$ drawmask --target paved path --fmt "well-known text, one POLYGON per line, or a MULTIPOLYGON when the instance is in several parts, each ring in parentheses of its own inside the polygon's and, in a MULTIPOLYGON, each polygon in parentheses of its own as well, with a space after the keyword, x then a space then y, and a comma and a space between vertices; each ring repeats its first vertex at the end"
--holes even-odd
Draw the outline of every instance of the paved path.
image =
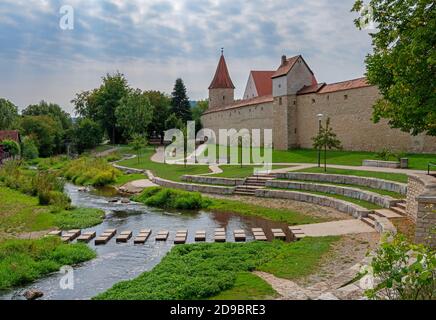
POLYGON ((120 148, 116 147, 113 147, 113 148, 103 151, 94 153, 93 155, 96 157, 104 157, 109 155, 114 152, 115 152, 120 148))
MULTIPOLYGON (((338 165, 327 164, 327 168, 332 168, 352 170, 358 170, 379 172, 400 173, 404 174, 411 173, 426 173, 426 170, 407 169, 389 168, 385 168, 362 166, 338 165)), ((271 172, 283 172, 300 170, 310 168, 318 165, 315 163, 279 163, 273 163, 273 165, 286 166, 290 167, 279 169, 275 169, 271 172)), ((152 162, 164 163, 164 147, 158 147, 155 154, 151 158, 152 162)), ((204 152, 205 145, 201 145, 196 151, 197 156, 198 155, 204 152)), ((183 165, 183 162, 177 162, 173 164, 183 165)), ((263 165, 263 163, 258 164, 252 164, 255 165, 263 165)), ((206 165, 204 164, 194 164, 197 165, 206 165)), ((193 155, 188 158, 192 159, 193 155)), ((213 165, 217 167, 219 165, 213 165)))
POLYGON ((360 220, 356 219, 352 219, 348 220, 344 220, 313 224, 299 225, 298 227, 308 236, 314 237, 331 236, 335 236, 349 234, 368 233, 372 232, 376 232, 376 230, 360 220))

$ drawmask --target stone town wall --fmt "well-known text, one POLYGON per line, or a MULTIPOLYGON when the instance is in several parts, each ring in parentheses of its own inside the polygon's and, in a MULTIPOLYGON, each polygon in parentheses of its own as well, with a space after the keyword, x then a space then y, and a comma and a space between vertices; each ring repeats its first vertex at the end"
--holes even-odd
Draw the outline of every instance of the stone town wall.
POLYGON ((233 193, 235 188, 233 187, 218 186, 206 185, 193 184, 176 182, 160 178, 155 176, 152 178, 152 182, 162 187, 169 188, 181 189, 186 191, 206 193, 219 194, 224 194, 229 195, 233 193))
POLYGON ((311 138, 317 134, 318 130, 318 121, 317 114, 321 113, 325 115, 325 118, 330 117, 332 126, 339 139, 340 139, 345 150, 368 151, 376 151, 386 148, 396 151, 425 152, 436 152, 436 137, 431 137, 423 135, 414 137, 397 129, 391 129, 388 125, 386 120, 382 120, 379 124, 375 124, 371 121, 372 113, 372 107, 380 96, 378 90, 375 86, 368 87, 321 94, 309 94, 297 96, 297 103, 298 143, 301 148, 311 148, 313 143, 311 138))
POLYGON ((181 177, 183 181, 191 183, 198 183, 214 185, 231 186, 236 186, 244 184, 245 180, 246 179, 239 179, 216 177, 207 176, 193 175, 185 175, 181 177))

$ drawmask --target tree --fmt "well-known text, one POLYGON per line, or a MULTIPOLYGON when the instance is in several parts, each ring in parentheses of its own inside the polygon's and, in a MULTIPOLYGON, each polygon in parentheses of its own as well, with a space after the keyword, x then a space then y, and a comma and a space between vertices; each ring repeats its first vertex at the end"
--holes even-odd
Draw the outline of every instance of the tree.
POLYGON ((122 99, 129 94, 130 90, 128 83, 123 74, 118 72, 112 75, 108 74, 102 78, 103 83, 99 88, 91 91, 87 91, 76 94, 76 98, 72 100, 76 111, 81 117, 87 117, 100 124, 105 130, 112 144, 115 144, 123 141, 123 134, 122 129, 117 125, 116 110, 119 106, 122 99))
POLYGON ((195 122, 196 128, 196 132, 197 132, 202 129, 201 117, 204 112, 208 109, 208 104, 209 106, 208 100, 201 100, 196 103, 196 104, 192 109, 192 117, 195 122))
POLYGON ((11 102, 8 100, 1 98, 0 99, 0 130, 5 130, 12 129, 14 126, 15 120, 16 120, 18 116, 18 111, 17 113, 18 108, 11 102))
POLYGON ((117 119, 117 124, 123 131, 126 139, 130 139, 134 134, 146 135, 148 127, 153 117, 153 107, 146 95, 142 94, 141 90, 138 89, 133 91, 120 100, 120 104, 116 110, 115 114, 117 119))
POLYGON ((313 147, 318 150, 324 149, 324 170, 327 171, 327 149, 331 150, 332 149, 342 149, 341 143, 336 134, 330 126, 330 118, 327 118, 325 128, 321 123, 320 129, 318 135, 312 138, 313 142, 313 147))
POLYGON ((175 115, 185 123, 192 119, 191 106, 186 92, 186 88, 184 84, 182 79, 178 78, 176 81, 172 94, 171 107, 171 112, 175 114, 175 115))
POLYGON ((26 136, 31 136, 34 140, 38 148, 41 157, 46 157, 50 156, 54 154, 57 146, 58 141, 61 141, 62 134, 63 132, 60 123, 49 116, 25 116, 20 120, 20 125, 22 129, 22 133, 26 136))
POLYGON ((373 53, 366 56, 367 76, 369 83, 377 86, 384 98, 376 102, 373 112, 373 121, 378 122, 383 118, 388 119, 390 126, 415 135, 423 132, 429 135, 436 135, 436 83, 435 79, 436 69, 436 52, 435 48, 436 38, 436 3, 432 0, 404 0, 400 1, 384 0, 371 0, 369 4, 370 10, 365 7, 362 0, 357 0, 354 5, 352 11, 359 12, 361 16, 354 22, 360 30, 369 17, 377 26, 377 31, 371 34, 373 46, 373 53))
POLYGON ((16 141, 7 139, 2 141, 1 144, 3 146, 3 150, 6 152, 15 159, 16 156, 20 154, 20 147, 18 143, 16 141))
POLYGON ((165 123, 165 127, 167 130, 170 129, 177 129, 181 130, 184 128, 184 124, 182 120, 176 116, 177 115, 173 113, 166 119, 165 123))
POLYGON ((138 163, 140 162, 140 155, 142 148, 146 147, 147 143, 148 143, 146 137, 142 135, 135 133, 134 133, 132 137, 132 140, 129 145, 133 150, 137 153, 138 163))
POLYGON ((100 125, 92 120, 87 118, 81 118, 75 125, 73 131, 73 142, 76 147, 78 152, 81 153, 88 149, 91 149, 100 144, 103 138, 103 131, 100 125))
POLYGON ((64 131, 65 130, 69 130, 72 126, 72 120, 70 115, 62 109, 59 105, 52 103, 48 103, 43 100, 38 104, 30 105, 25 109, 21 112, 25 116, 43 116, 41 115, 49 116, 60 123, 64 131))
POLYGON ((158 91, 145 91, 143 94, 148 97, 153 108, 153 117, 151 122, 148 127, 148 136, 151 137, 159 136, 163 139, 164 132, 167 128, 165 126, 165 122, 169 116, 171 103, 171 98, 165 94, 158 91))
POLYGON ((33 159, 38 158, 39 154, 39 152, 35 142, 31 137, 24 137, 23 139, 21 148, 22 156, 24 159, 29 160, 33 159))

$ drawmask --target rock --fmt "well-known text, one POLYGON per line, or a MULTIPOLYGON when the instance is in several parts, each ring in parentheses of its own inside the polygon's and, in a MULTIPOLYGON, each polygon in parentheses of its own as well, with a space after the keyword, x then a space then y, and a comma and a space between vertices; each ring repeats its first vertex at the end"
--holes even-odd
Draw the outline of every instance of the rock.
POLYGON ((125 198, 121 200, 121 203, 125 204, 129 204, 130 202, 130 200, 125 198))
POLYGON ((38 290, 31 289, 24 292, 23 296, 28 300, 35 300, 39 298, 43 297, 44 293, 43 292, 38 290))
POLYGON ((116 199, 112 199, 107 202, 111 203, 116 203, 120 200, 116 199))

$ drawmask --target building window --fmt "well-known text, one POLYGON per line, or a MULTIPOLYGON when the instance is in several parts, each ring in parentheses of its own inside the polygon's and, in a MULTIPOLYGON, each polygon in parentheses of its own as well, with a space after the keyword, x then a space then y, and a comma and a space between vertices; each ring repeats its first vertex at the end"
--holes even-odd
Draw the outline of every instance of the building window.
POLYGON ((327 95, 327 100, 329 100, 329 95, 327 95))
POLYGON ((278 84, 278 88, 281 88, 281 84, 278 84))
POLYGON ((225 100, 225 96, 223 96, 223 100, 225 100))
POLYGON ((279 100, 279 105, 282 105, 282 97, 280 97, 279 100))
POLYGON ((297 134, 297 128, 295 128, 294 133, 297 134))
POLYGON ((348 95, 344 95, 344 100, 347 100, 348 99, 348 95))
POLYGON ((293 105, 296 105, 296 100, 294 100, 293 103, 293 105))
POLYGON ((316 100, 315 102, 315 99, 312 99, 312 104, 315 104, 316 100))

